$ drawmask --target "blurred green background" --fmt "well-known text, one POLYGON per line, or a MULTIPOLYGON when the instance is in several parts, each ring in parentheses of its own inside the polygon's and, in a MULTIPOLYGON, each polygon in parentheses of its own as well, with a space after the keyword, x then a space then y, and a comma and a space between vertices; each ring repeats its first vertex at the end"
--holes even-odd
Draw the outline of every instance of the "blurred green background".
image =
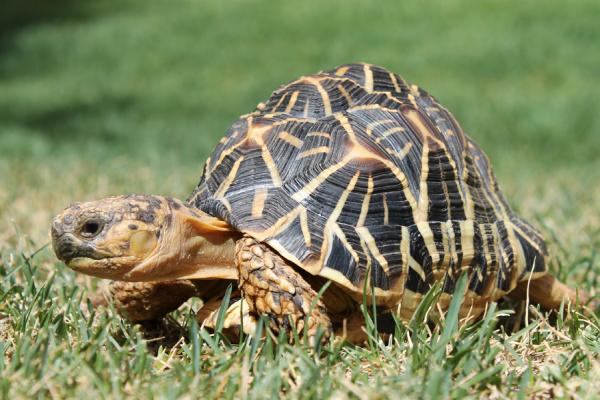
MULTIPOLYGON (((277 87, 301 75, 353 61, 364 61, 384 66, 429 91, 455 115, 464 128, 491 157, 502 184, 509 193, 518 193, 529 185, 558 185, 555 174, 586 184, 598 184, 600 141, 599 85, 600 81, 600 4, 597 0, 526 2, 453 0, 409 2, 387 1, 305 1, 299 2, 237 1, 28 1, 4 0, 0 16, 0 205, 4 220, 44 208, 51 214, 71 200, 135 191, 148 191, 184 197, 190 193, 200 174, 202 163, 217 141, 236 117, 250 111, 277 87)), ((48 217, 44 213, 37 224, 24 224, 42 232, 48 217)))

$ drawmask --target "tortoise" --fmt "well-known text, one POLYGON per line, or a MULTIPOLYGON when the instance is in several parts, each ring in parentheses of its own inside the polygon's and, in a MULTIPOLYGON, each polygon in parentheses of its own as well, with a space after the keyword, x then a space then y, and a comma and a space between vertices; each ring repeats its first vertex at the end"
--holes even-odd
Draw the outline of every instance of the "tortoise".
POLYGON ((117 281, 110 291, 122 314, 134 321, 158 319, 193 296, 200 296, 207 305, 198 315, 199 321, 214 321, 214 313, 229 283, 237 282, 239 298, 228 307, 225 325, 252 332, 257 317, 264 316, 274 331, 305 333, 312 338, 321 330, 326 337, 346 327, 348 336, 360 337, 362 299, 375 308, 380 328, 393 316, 408 320, 432 285, 440 286, 439 304, 442 310, 449 305, 462 272, 468 276, 460 315, 478 317, 490 303, 506 295, 530 299, 547 309, 557 309, 563 301, 580 302, 586 299, 548 273, 546 244, 540 233, 512 211, 499 188, 487 156, 461 128, 453 116, 427 92, 382 67, 357 62, 302 77, 278 89, 251 113, 240 117, 219 142, 205 164, 200 182, 186 201, 154 195, 127 195, 71 205, 52 222, 53 247, 57 257, 77 272, 117 281), (322 295, 318 293, 328 281, 332 282, 322 295))

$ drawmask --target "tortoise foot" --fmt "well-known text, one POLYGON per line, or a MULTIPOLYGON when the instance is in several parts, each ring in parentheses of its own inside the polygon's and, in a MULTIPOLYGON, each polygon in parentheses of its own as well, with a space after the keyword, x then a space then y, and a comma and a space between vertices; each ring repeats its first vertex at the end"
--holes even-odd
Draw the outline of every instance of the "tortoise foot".
POLYGON ((311 286, 284 260, 266 245, 258 242, 254 239, 246 236, 237 242, 236 253, 236 261, 239 272, 239 285, 250 312, 257 316, 262 315, 267 317, 271 328, 276 334, 284 330, 288 335, 289 341, 293 342, 295 337, 302 337, 307 336, 312 342, 322 330, 324 341, 332 335, 332 325, 325 306, 311 286))
MULTIPOLYGON (((247 335, 253 336, 256 331, 257 322, 255 317, 250 313, 248 305, 243 298, 231 303, 225 312, 221 333, 228 338, 230 342, 239 342, 242 332, 247 335)), ((217 324, 221 303, 221 299, 215 299, 215 301, 207 303, 197 314, 198 321, 203 327, 213 331, 217 329, 217 324)))

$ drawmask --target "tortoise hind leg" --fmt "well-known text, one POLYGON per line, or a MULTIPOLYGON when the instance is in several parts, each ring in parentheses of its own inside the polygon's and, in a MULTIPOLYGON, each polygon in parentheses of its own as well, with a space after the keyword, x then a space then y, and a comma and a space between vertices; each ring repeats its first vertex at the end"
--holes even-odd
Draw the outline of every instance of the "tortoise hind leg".
POLYGON ((558 310, 562 302, 567 303, 585 305, 589 302, 589 297, 585 292, 576 290, 564 284, 549 273, 539 278, 519 282, 517 286, 510 294, 511 298, 522 300, 529 298, 531 302, 538 304, 547 310, 558 310))
POLYGON ((237 242, 236 251, 236 262, 239 272, 239 286, 251 312, 256 315, 266 315, 269 320, 271 329, 277 333, 283 330, 288 333, 290 341, 294 331, 301 337, 305 329, 309 338, 314 338, 320 327, 324 332, 324 337, 330 337, 332 330, 332 325, 324 304, 317 298, 317 294, 311 286, 284 260, 267 246, 249 237, 245 236, 237 242))

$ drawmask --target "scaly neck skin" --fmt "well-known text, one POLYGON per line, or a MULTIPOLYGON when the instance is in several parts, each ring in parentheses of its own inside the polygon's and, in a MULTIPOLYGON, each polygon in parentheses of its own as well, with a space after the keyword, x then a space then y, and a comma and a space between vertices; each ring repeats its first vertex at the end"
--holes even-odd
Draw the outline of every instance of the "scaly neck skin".
POLYGON ((235 255, 236 241, 241 237, 240 233, 232 229, 228 224, 201 211, 189 208, 180 204, 178 208, 172 211, 170 223, 161 231, 160 243, 149 257, 126 274, 123 280, 136 281, 159 281, 181 279, 219 279, 238 280, 238 272, 235 262, 235 255))

